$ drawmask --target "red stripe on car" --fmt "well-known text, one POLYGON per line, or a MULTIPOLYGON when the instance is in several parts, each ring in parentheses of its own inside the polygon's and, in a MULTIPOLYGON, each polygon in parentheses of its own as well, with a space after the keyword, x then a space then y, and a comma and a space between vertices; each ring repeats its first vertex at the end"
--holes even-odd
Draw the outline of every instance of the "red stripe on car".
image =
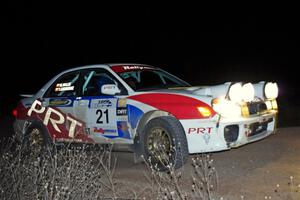
POLYGON ((94 143, 93 139, 88 137, 88 136, 85 132, 85 122, 78 119, 73 116, 69 113, 65 113, 59 109, 54 107, 42 107, 42 103, 38 100, 35 100, 31 106, 27 108, 21 103, 19 103, 16 109, 18 113, 17 119, 32 121, 38 121, 44 124, 53 140, 62 141, 65 139, 74 140, 74 142, 80 140, 83 142, 94 143), (50 116, 45 116, 48 114, 50 116))
POLYGON ((208 108, 211 112, 211 116, 210 117, 215 115, 216 114, 213 109, 209 105, 204 102, 201 101, 194 98, 176 94, 172 94, 153 93, 149 93, 145 94, 135 95, 127 98, 138 101, 156 108, 159 110, 162 110, 170 113, 179 119, 198 119, 207 118, 209 117, 205 117, 199 112, 198 107, 204 107, 208 108))

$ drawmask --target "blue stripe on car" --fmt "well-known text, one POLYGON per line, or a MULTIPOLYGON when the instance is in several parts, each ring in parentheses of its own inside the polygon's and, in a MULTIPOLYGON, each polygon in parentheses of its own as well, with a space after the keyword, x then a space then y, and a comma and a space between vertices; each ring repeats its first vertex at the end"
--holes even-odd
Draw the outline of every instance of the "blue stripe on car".
POLYGON ((129 105, 127 105, 128 109, 128 116, 129 122, 131 126, 133 129, 136 128, 138 122, 144 113, 142 110, 132 105, 127 104, 129 105))

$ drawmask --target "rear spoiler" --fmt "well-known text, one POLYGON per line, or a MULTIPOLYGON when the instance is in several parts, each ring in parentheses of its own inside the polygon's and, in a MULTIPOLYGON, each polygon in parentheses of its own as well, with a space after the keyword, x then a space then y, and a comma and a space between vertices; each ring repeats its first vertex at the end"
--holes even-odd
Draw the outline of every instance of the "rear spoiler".
POLYGON ((35 96, 32 94, 20 94, 20 96, 25 98, 29 98, 35 96))

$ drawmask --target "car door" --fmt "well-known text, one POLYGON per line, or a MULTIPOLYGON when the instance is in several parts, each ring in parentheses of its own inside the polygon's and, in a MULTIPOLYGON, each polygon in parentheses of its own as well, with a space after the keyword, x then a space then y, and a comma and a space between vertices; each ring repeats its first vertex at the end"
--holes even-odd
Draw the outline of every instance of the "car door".
POLYGON ((87 137, 85 137, 84 123, 81 121, 80 116, 76 116, 76 110, 74 106, 74 103, 80 91, 79 89, 80 81, 80 71, 76 70, 62 75, 56 80, 54 82, 48 89, 41 100, 43 106, 47 110, 45 116, 41 119, 46 126, 52 138, 56 141, 80 141, 87 140, 87 137), (80 138, 80 140, 76 139, 80 138))
POLYGON ((116 143, 132 139, 131 138, 130 131, 128 125, 127 105, 126 104, 127 91, 121 84, 110 72, 105 69, 98 68, 94 69, 85 70, 82 74, 81 97, 79 97, 75 100, 76 114, 78 116, 82 116, 82 117, 86 124, 86 127, 90 135, 90 138, 94 140, 97 143, 110 143, 113 139, 116 143), (102 86, 108 84, 113 85, 117 85, 120 90, 119 94, 111 95, 103 94, 101 90, 102 86))

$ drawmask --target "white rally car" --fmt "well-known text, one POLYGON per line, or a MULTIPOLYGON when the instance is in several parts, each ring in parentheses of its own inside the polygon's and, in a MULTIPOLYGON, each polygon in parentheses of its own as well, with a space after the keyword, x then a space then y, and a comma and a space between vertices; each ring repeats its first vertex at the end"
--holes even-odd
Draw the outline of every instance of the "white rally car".
POLYGON ((127 144, 133 147, 135 158, 143 157, 162 168, 170 164, 177 168, 184 164, 189 154, 225 150, 265 138, 275 131, 278 110, 276 100, 278 93, 277 84, 272 82, 260 82, 255 84, 238 82, 234 84, 230 82, 213 86, 194 87, 161 69, 152 66, 140 64, 104 64, 79 67, 67 70, 59 74, 52 79, 33 96, 22 99, 14 111, 16 119, 14 126, 15 131, 18 138, 38 148, 51 143, 55 144, 68 142, 110 144, 127 144))

